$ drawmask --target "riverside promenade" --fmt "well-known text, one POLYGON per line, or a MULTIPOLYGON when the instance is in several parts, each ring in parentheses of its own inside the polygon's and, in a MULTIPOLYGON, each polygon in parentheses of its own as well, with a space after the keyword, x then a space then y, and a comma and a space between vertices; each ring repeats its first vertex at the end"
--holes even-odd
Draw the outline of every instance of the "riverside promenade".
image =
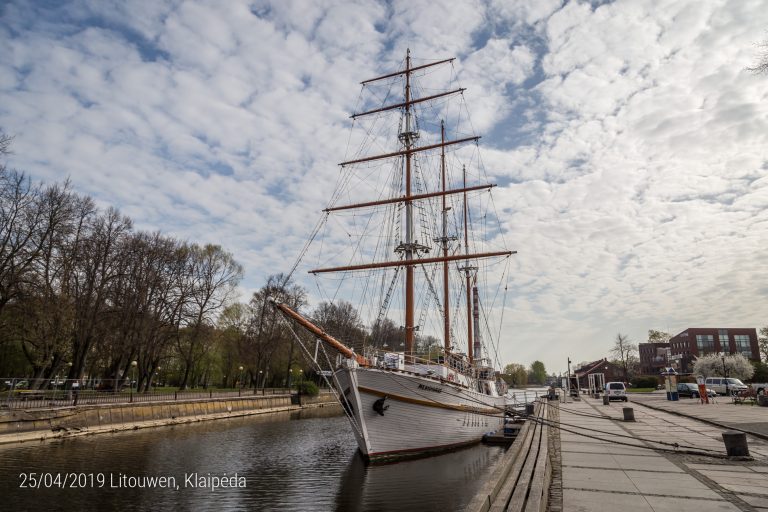
POLYGON ((579 401, 553 402, 547 406, 557 410, 550 414, 554 440, 553 473, 548 506, 549 511, 691 512, 768 510, 768 408, 733 403, 727 398, 718 398, 717 403, 704 405, 693 399, 667 401, 663 392, 630 396, 630 403, 616 402, 606 405, 599 399, 584 397, 579 401), (752 461, 727 458, 722 433, 731 428, 754 434, 746 436, 752 461), (623 407, 633 407, 635 421, 623 421, 623 407))

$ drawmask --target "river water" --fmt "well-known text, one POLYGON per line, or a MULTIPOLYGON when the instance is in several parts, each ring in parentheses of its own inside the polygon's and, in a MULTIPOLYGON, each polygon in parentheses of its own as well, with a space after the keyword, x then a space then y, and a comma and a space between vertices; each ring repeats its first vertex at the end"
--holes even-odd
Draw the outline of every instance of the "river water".
POLYGON ((488 469, 503 453, 503 448, 479 445, 439 456, 385 465, 366 465, 359 454, 348 422, 337 406, 294 413, 271 414, 68 439, 0 447, 0 510, 256 510, 303 511, 348 510, 352 511, 461 510, 472 499, 488 469), (154 488, 133 487, 155 476, 154 488), (225 482, 241 486, 213 489, 213 485, 221 485, 225 482))

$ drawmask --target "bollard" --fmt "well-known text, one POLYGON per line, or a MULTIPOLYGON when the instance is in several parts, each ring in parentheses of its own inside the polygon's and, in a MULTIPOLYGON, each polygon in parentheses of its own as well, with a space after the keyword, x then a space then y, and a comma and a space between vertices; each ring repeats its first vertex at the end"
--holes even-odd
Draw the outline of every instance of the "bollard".
POLYGON ((728 457, 741 457, 739 456, 749 457, 749 452, 745 433, 736 431, 726 431, 722 433, 722 435, 728 457))
POLYGON ((534 404, 532 403, 526 403, 525 407, 525 411, 527 415, 533 415, 534 413, 534 404))
POLYGON ((624 421, 635 421, 634 413, 633 408, 629 407, 624 407, 623 410, 623 415, 624 421))
POLYGON ((608 395, 603 395, 603 405, 610 405, 610 399, 608 395))

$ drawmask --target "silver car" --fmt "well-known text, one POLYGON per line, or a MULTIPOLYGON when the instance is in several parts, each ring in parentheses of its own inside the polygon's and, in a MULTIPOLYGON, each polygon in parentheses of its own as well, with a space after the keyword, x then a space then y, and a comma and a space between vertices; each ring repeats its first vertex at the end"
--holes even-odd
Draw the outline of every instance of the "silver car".
POLYGON ((732 395, 745 390, 749 389, 741 380, 734 378, 714 377, 710 377, 705 380, 706 387, 711 389, 717 393, 723 395, 730 394, 732 395))

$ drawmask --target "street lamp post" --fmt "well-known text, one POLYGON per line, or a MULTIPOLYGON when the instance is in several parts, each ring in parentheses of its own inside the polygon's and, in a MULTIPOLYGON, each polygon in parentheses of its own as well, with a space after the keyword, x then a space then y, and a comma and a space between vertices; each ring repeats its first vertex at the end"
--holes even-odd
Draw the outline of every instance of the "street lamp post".
POLYGON ((244 368, 243 366, 239 366, 239 381, 240 379, 239 385, 240 383, 239 390, 239 396, 241 395, 243 387, 243 372, 244 368))
POLYGON ((726 396, 730 396, 728 378, 728 373, 725 362, 725 356, 721 354, 721 358, 723 366, 723 371, 726 389, 726 396))
POLYGON ((299 368, 299 383, 297 386, 297 395, 298 405, 301 406, 301 396, 303 377, 303 370, 299 368))
MULTIPOLYGON (((64 365, 67 367, 67 377, 65 378, 64 387, 67 391, 67 400, 71 400, 72 398, 72 387, 71 382, 68 382, 69 377, 73 364, 72 362, 68 362, 64 365)), ((57 380, 58 382, 58 377, 57 380)))
POLYGON ((137 361, 133 360, 132 362, 131 360, 131 382, 129 383, 130 395, 130 402, 134 401, 133 400, 133 382, 135 379, 135 373, 137 365, 137 361))

